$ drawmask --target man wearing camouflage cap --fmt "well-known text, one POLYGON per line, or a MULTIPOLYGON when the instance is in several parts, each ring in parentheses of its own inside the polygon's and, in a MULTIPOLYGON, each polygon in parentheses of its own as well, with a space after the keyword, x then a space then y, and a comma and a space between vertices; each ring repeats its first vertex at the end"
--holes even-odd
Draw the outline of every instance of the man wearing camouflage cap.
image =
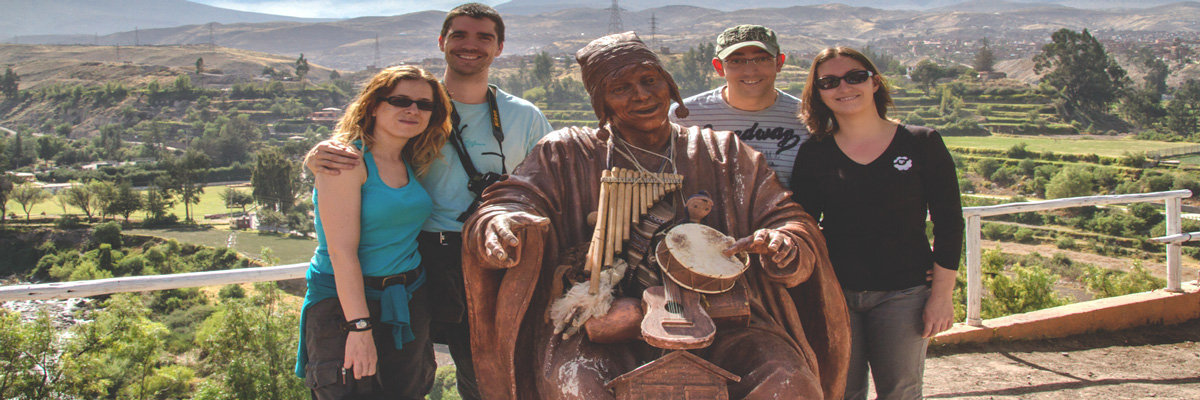
POLYGON ((786 57, 780 50, 775 31, 760 25, 740 25, 725 30, 716 40, 716 56, 711 62, 718 74, 726 80, 726 84, 718 88, 689 97, 683 103, 690 113, 686 118, 678 118, 671 114, 673 121, 685 126, 694 125, 718 131, 732 131, 744 142, 765 155, 770 168, 774 170, 783 184, 788 184, 799 145, 809 136, 803 123, 796 116, 801 100, 775 88, 775 80, 783 65, 786 57))

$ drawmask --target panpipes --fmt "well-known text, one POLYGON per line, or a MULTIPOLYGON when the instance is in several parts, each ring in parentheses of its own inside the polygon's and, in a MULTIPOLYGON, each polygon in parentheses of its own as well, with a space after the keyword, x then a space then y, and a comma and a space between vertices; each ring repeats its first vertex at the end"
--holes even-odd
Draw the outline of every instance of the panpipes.
POLYGON ((667 194, 679 189, 683 180, 682 175, 665 173, 645 173, 627 169, 616 168, 602 172, 597 219, 585 265, 591 276, 590 294, 598 293, 600 271, 603 266, 612 266, 613 258, 623 250, 622 242, 629 239, 630 229, 637 225, 642 215, 646 213, 653 204, 667 194))

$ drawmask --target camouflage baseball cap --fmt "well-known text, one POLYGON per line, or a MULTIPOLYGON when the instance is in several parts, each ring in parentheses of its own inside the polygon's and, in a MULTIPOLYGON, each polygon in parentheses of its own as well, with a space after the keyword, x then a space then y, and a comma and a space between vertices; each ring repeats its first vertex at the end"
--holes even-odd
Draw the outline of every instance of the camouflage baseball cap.
POLYGON ((747 24, 733 27, 726 30, 718 37, 716 45, 716 53, 718 58, 723 59, 736 50, 749 46, 756 46, 762 48, 773 56, 778 56, 780 51, 775 32, 770 29, 760 25, 753 25, 747 24))

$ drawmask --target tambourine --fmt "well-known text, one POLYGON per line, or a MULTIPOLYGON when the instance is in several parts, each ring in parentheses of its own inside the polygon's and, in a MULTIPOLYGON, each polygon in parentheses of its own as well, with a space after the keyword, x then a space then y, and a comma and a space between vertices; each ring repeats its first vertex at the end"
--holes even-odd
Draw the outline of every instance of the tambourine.
POLYGON ((733 256, 725 256, 722 251, 734 243, 734 239, 706 225, 695 223, 684 223, 670 229, 656 247, 657 261, 667 277, 684 288, 701 293, 713 294, 726 292, 733 288, 738 279, 748 269, 749 259, 744 252, 733 256))

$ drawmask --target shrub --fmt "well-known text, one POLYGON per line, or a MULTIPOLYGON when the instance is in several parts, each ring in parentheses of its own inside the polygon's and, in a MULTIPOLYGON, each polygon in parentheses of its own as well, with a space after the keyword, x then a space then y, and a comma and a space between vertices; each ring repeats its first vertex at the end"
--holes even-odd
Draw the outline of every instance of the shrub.
POLYGON ((119 249, 122 247, 121 232, 121 228, 118 222, 111 221, 96 225, 93 230, 91 240, 94 246, 98 246, 102 244, 108 244, 114 249, 119 249))
POLYGON ((1043 309, 1067 304, 1068 300, 1060 296, 1054 292, 1054 284, 1060 278, 1041 265, 1015 266, 1012 270, 1012 278, 1005 274, 998 274, 991 278, 984 281, 991 295, 990 301, 983 302, 983 318, 991 318, 1043 309))
POLYGON ((222 287, 218 294, 219 298, 223 299, 236 299, 245 298, 246 293, 244 289, 240 285, 234 284, 230 284, 222 287))
POLYGON ((1099 297, 1111 297, 1154 290, 1165 286, 1165 280, 1153 276, 1142 266, 1140 261, 1135 261, 1133 266, 1129 272, 1111 270, 1090 266, 1085 269, 1083 280, 1089 290, 1099 297))
POLYGON ((1057 239, 1055 246, 1060 249, 1071 250, 1077 249, 1078 245, 1076 241, 1072 238, 1068 236, 1062 236, 1057 239))
POLYGON ((1030 243, 1034 242, 1034 234, 1031 229, 1022 227, 1016 230, 1014 234, 1014 240, 1020 243, 1030 243))

